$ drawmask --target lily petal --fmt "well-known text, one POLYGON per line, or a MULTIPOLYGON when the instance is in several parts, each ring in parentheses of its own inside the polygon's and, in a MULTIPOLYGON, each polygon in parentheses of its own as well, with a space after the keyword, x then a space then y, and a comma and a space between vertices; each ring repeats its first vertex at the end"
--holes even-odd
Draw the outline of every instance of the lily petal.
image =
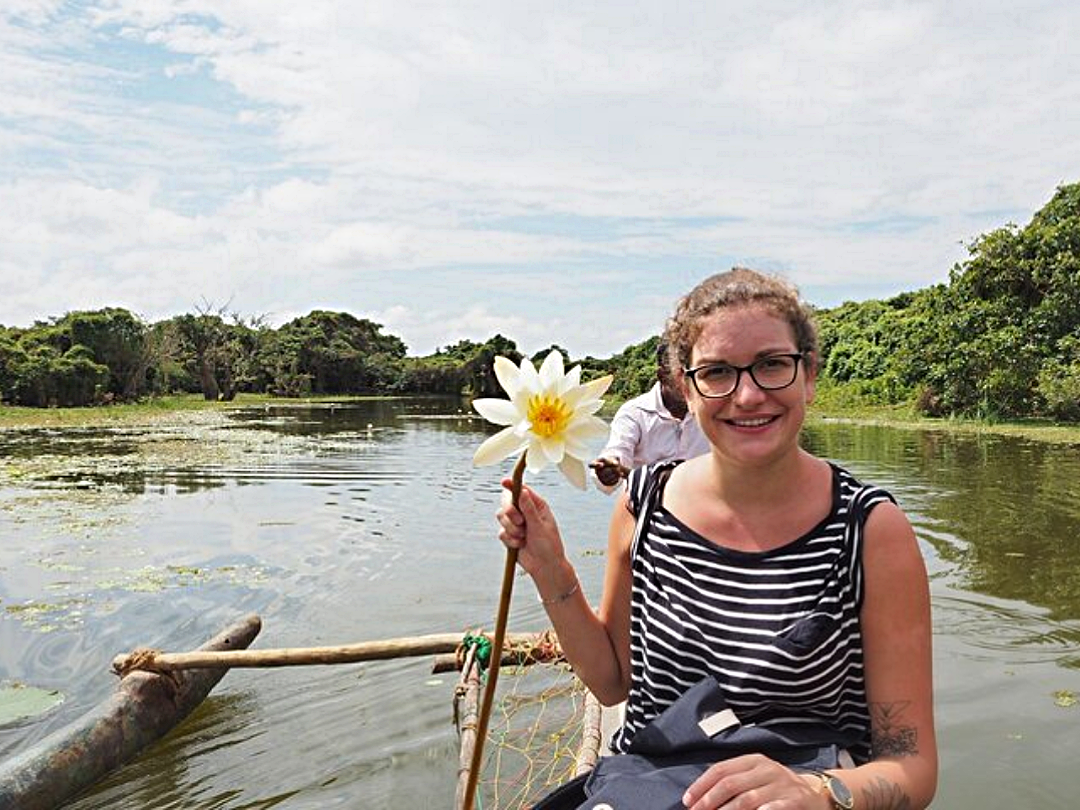
POLYGON ((578 458, 568 455, 559 463, 559 468, 569 481, 580 489, 586 489, 586 475, 584 463, 578 458))
POLYGON ((581 387, 587 390, 589 398, 601 398, 610 386, 613 381, 613 376, 609 374, 583 384, 581 387))
POLYGON ((529 443, 515 433, 513 427, 507 427, 485 440, 474 453, 473 462, 475 466, 484 466, 498 463, 509 456, 520 452, 529 443))
POLYGON ((564 376, 563 369, 563 360, 561 352, 553 349, 544 360, 539 371, 539 375, 541 383, 544 389, 553 388, 557 390, 557 387, 564 376))
POLYGON ((483 398, 474 400, 472 404, 475 410, 488 421, 500 425, 513 425, 521 418, 518 410, 511 401, 497 398, 483 398))
POLYGON ((547 459, 552 463, 557 463, 561 462, 565 454, 565 442, 562 434, 549 437, 539 437, 538 441, 543 452, 547 459))
POLYGON ((568 433, 565 437, 565 454, 573 456, 582 459, 589 455, 590 448, 588 443, 581 437, 568 433))
POLYGON ((603 420, 598 417, 592 416, 582 415, 575 418, 572 424, 565 432, 565 436, 573 436, 582 440, 606 435, 609 430, 608 424, 603 420))
POLYGON ((526 467, 529 472, 535 474, 540 472, 547 466, 549 462, 545 454, 536 437, 532 437, 529 443, 526 453, 526 467))
POLYGON ((604 401, 602 400, 588 400, 575 408, 575 416, 582 416, 593 415, 603 407, 604 401))
POLYGON ((519 376, 520 386, 535 394, 543 390, 540 378, 534 366, 528 358, 523 358, 520 365, 519 376))
POLYGON ((586 402, 593 400, 600 401, 600 398, 606 391, 614 378, 610 375, 605 376, 591 381, 566 392, 564 398, 570 407, 575 408, 586 402))
POLYGON ((512 400, 521 387, 520 373, 517 366, 508 359, 502 356, 496 356, 494 363, 494 372, 499 383, 512 400))
POLYGON ((564 437, 568 440, 584 441, 601 436, 606 436, 609 431, 609 426, 604 420, 593 416, 578 416, 564 433, 564 437))
POLYGON ((563 394, 580 386, 581 369, 580 364, 572 368, 565 376, 560 386, 563 389, 559 392, 563 394))

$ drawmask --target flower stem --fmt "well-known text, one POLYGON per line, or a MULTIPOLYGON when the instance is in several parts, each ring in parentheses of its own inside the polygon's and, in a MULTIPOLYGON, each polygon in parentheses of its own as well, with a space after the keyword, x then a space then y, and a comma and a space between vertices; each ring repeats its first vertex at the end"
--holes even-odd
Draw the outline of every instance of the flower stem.
MULTIPOLYGON (((492 652, 487 680, 477 722, 476 739, 461 810, 472 810, 482 763, 483 751, 497 683, 516 568, 518 552, 516 548, 507 548, 501 591, 492 645, 492 652)), ((511 493, 513 505, 518 507, 526 463, 526 455, 523 451, 513 471, 511 493)))
POLYGON ((512 502, 516 509, 519 505, 520 495, 523 484, 523 479, 526 466, 526 453, 523 452, 515 466, 512 475, 512 484, 511 488, 512 502))

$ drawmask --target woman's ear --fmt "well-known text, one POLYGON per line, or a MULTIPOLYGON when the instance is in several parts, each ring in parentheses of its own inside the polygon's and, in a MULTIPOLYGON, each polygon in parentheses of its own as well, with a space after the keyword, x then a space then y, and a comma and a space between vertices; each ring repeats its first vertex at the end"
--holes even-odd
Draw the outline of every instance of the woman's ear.
POLYGON ((804 364, 806 400, 807 405, 812 404, 814 399, 818 369, 817 357, 815 353, 810 352, 805 355, 803 362, 804 364))
POLYGON ((676 385, 679 392, 686 403, 689 411, 693 412, 693 395, 695 392, 689 379, 684 373, 680 372, 676 378, 676 385))

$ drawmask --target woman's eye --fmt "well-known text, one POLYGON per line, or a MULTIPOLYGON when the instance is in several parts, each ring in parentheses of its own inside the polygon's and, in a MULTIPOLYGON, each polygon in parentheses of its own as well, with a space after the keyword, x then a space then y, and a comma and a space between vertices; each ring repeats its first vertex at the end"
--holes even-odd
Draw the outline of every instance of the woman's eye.
POLYGON ((710 366, 703 369, 698 375, 709 381, 716 381, 730 378, 734 372, 730 366, 721 366, 710 366))

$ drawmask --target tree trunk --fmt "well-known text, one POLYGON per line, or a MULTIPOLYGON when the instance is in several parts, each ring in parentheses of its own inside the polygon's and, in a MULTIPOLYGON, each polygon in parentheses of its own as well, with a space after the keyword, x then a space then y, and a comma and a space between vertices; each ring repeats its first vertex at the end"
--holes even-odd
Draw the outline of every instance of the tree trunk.
POLYGON ((198 358, 200 377, 200 381, 204 399, 208 401, 218 401, 220 392, 216 379, 213 365, 205 354, 198 358))

